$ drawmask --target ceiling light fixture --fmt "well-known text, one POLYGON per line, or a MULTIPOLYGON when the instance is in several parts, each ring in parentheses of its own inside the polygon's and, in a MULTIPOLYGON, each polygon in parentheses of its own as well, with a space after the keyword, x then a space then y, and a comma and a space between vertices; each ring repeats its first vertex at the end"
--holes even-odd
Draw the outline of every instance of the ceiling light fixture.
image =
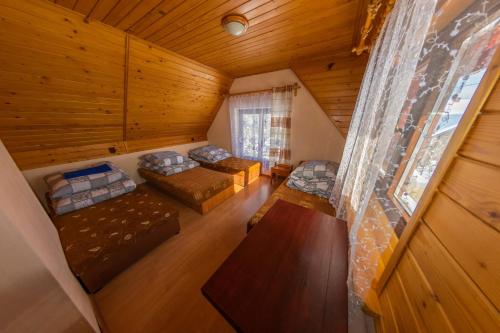
POLYGON ((234 36, 239 36, 245 33, 249 26, 249 22, 248 21, 243 15, 235 14, 230 14, 225 16, 222 20, 222 24, 225 30, 230 34, 234 36))

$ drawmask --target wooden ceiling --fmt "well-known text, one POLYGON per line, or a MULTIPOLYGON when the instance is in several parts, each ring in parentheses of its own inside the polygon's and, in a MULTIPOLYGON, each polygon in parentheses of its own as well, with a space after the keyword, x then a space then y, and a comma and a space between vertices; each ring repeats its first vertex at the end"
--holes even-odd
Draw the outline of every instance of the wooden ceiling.
POLYGON ((359 13, 358 6, 361 0, 122 0, 55 0, 54 2, 83 14, 90 20, 98 20, 163 47, 237 77, 287 68, 291 61, 348 51, 352 45, 354 31, 358 28, 359 13), (224 31, 220 23, 223 16, 229 13, 245 14, 251 25, 245 35, 238 37, 231 36, 224 31))
POLYGON ((175 53, 161 48, 96 21, 87 24, 81 15, 48 2, 35 0, 0 1, 0 137, 20 168, 26 169, 184 143, 206 140, 206 133, 232 83, 232 78, 221 72, 175 53))
POLYGON ((361 84, 368 59, 367 55, 356 56, 351 54, 347 54, 343 56, 333 57, 325 57, 303 62, 292 63, 291 67, 315 98, 329 118, 345 137, 347 134, 361 84))

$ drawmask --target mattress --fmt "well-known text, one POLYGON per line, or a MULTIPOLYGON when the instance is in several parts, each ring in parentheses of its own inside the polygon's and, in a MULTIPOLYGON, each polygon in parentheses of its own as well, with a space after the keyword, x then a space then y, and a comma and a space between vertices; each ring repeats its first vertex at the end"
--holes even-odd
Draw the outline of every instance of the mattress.
POLYGON ((246 186, 247 185, 258 178, 260 174, 261 163, 257 161, 243 159, 235 157, 230 157, 223 160, 214 163, 210 163, 203 161, 198 161, 203 167, 226 173, 233 175, 235 184, 242 186, 246 186))
POLYGON ((62 246, 70 268, 88 292, 93 293, 100 289, 115 276, 128 267, 162 242, 179 232, 178 211, 165 201, 165 196, 157 190, 145 184, 141 184, 132 192, 64 215, 51 217, 59 235, 62 246))
POLYGON ((234 195, 234 184, 233 177, 227 174, 200 167, 195 168, 169 176, 164 176, 155 172, 142 168, 138 169, 139 174, 149 183, 180 200, 189 206, 198 210, 202 204, 223 192, 232 192, 234 195))
POLYGON ((247 224, 247 229, 250 230, 253 226, 257 224, 278 199, 280 199, 308 208, 314 209, 335 217, 335 210, 329 202, 328 199, 322 198, 318 196, 289 188, 286 184, 286 180, 281 183, 281 184, 272 194, 254 215, 247 224))

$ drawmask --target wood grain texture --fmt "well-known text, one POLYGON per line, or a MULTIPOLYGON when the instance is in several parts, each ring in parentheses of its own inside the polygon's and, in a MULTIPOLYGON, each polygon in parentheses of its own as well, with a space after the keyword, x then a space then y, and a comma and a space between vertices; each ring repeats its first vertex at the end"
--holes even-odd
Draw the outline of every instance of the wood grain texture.
MULTIPOLYGON (((232 81, 228 75, 172 52, 151 45, 134 37, 129 38, 124 32, 96 21, 87 23, 82 15, 45 1, 11 1, 1 0, 0 5, 0 103, 2 110, 0 117, 0 136, 21 169, 27 169, 89 159, 122 153, 206 140, 206 133, 232 81)), ((114 22, 124 13, 140 6, 137 1, 123 2, 116 6, 109 1, 79 1, 73 1, 71 7, 90 17, 98 15, 114 22), (102 15, 108 6, 114 15, 102 15)), ((57 2, 64 5, 70 2, 57 2)))
POLYGON ((189 0, 185 1, 137 0, 124 1, 116 0, 100 0, 91 8, 92 0, 59 1, 58 4, 86 15, 91 20, 98 20, 128 32, 134 35, 228 73, 236 77, 288 68, 291 61, 301 59, 350 51, 355 24, 358 19, 359 0, 251 0, 189 0), (222 17, 230 13, 242 14, 250 21, 250 27, 246 34, 236 38, 226 33, 221 25, 222 17))
POLYGON ((127 139, 132 140, 137 140, 178 135, 185 135, 206 133, 217 111, 217 107, 229 90, 232 79, 226 75, 213 69, 181 56, 135 38, 130 38, 129 45, 128 87, 127 102, 127 139))
POLYGON ((293 204, 283 200, 278 200, 246 238, 226 260, 202 288, 204 294, 234 326, 239 332, 347 332, 347 228, 346 223, 323 213, 293 204))
POLYGON ((470 135, 461 148, 460 154, 471 159, 477 160, 496 165, 496 166, 500 167, 500 112, 493 113, 484 113, 480 115, 473 128, 471 131, 470 135))
POLYGON ((490 227, 444 194, 438 193, 433 202, 424 216, 424 219, 426 223, 465 271, 499 310, 500 308, 500 288, 497 287, 500 280, 500 233, 496 230, 490 227))
POLYGON ((389 293, 391 298, 391 302, 398 305, 397 311, 394 311, 394 318, 398 326, 402 332, 425 332, 422 327, 423 323, 415 314, 413 310, 410 305, 410 301, 402 283, 401 278, 398 272, 395 273, 395 278, 390 281, 387 286, 387 293, 389 293))
POLYGON ((11 155, 20 169, 30 169, 53 165, 62 164, 86 160, 117 154, 122 154, 128 152, 123 141, 118 141, 116 142, 107 142, 98 144, 81 146, 67 147, 48 149, 19 152, 12 152, 11 155), (110 149, 115 152, 114 153, 110 153, 110 149))
MULTIPOLYGON (((397 269, 397 275, 394 279, 400 279, 402 284, 403 289, 408 298, 410 306, 410 310, 417 319, 415 325, 408 330, 408 332, 416 331, 429 332, 453 332, 453 329, 446 314, 433 289, 411 251, 407 249, 397 269)), ((402 304, 397 299, 392 291, 388 289, 383 292, 394 301, 396 308, 393 312, 408 311, 399 308, 402 304)))
POLYGON ((455 331, 464 333, 477 332, 500 332, 500 317, 498 311, 445 249, 438 239, 425 224, 420 226, 410 244, 410 248, 423 272, 433 289, 435 298, 439 301, 448 317, 455 331))
MULTIPOLYGON (((388 293, 384 293, 380 295, 380 303, 383 314, 379 321, 382 324, 377 328, 383 328, 383 333, 397 333, 401 332, 398 326, 394 315, 394 311, 392 303, 388 293)), ((379 330, 378 333, 382 333, 379 330)))
POLYGON ((455 200, 459 202, 462 206, 500 232, 500 168, 463 158, 457 158, 448 173, 443 180, 440 186, 440 190, 455 200))
POLYGON ((490 95, 486 104, 483 108, 483 112, 499 112, 500 110, 500 85, 497 81, 497 83, 494 89, 490 95))
POLYGON ((10 152, 14 154, 49 149, 54 153, 58 149, 74 146, 89 146, 109 142, 116 142, 122 140, 123 95, 124 33, 100 24, 85 24, 80 16, 63 10, 55 11, 54 6, 44 2, 16 1, 0 1, 0 102, 2 109, 0 116, 0 137, 10 152), (95 35, 100 35, 101 40, 96 40, 95 35))
POLYGON ((361 84, 367 63, 368 59, 366 55, 357 57, 352 55, 335 57, 325 57, 305 62, 294 62, 291 66, 294 71, 319 104, 328 117, 345 137, 347 134, 361 84))

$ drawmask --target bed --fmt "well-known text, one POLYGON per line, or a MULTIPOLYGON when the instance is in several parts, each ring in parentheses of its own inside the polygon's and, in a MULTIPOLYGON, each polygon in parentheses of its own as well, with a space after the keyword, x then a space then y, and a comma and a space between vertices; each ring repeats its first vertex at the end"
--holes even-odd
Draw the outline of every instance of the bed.
POLYGON ((233 157, 229 157, 214 163, 210 163, 202 160, 197 160, 200 164, 203 167, 222 172, 227 173, 233 176, 234 184, 239 186, 244 187, 258 179, 260 175, 261 163, 257 161, 249 160, 233 157))
POLYGON ((180 231, 178 216, 178 211, 165 201, 165 196, 154 188, 146 184, 140 184, 135 191, 66 214, 57 216, 51 210, 51 216, 60 238, 62 246, 70 268, 87 292, 94 293, 100 289, 110 280, 164 241, 180 231))
POLYGON ((265 214, 274 204, 279 199, 280 199, 308 208, 314 209, 335 217, 335 210, 327 199, 319 197, 319 196, 307 193, 294 189, 289 188, 286 184, 288 180, 284 180, 280 185, 253 216, 247 223, 247 232, 260 221, 265 214))
POLYGON ((202 214, 205 214, 235 194, 233 176, 227 174, 200 167, 194 167, 194 168, 178 173, 172 175, 166 176, 144 168, 138 170, 139 175, 152 185, 166 193, 176 198, 188 206, 202 214))

